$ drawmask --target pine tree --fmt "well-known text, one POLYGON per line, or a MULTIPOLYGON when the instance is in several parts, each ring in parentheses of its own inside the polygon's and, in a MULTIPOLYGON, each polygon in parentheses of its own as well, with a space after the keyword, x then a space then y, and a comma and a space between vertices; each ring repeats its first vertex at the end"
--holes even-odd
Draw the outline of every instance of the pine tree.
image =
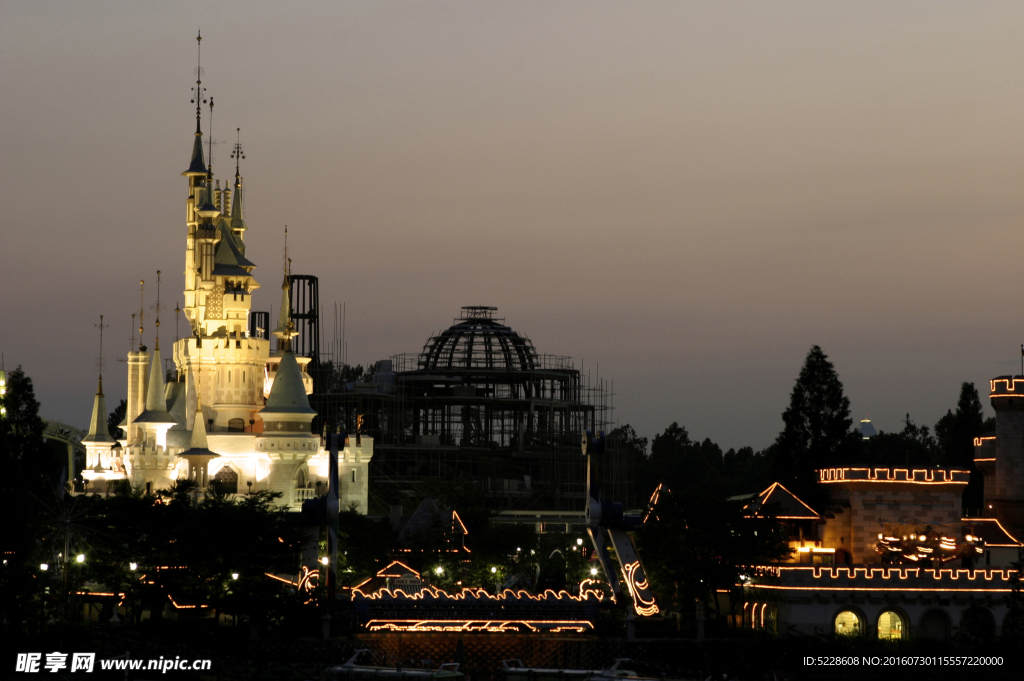
POLYGON ((842 463, 856 445, 856 440, 851 431, 852 423, 848 398, 844 395, 843 386, 832 364, 819 346, 815 345, 810 350, 791 394, 790 404, 782 416, 785 426, 775 442, 775 463, 776 475, 783 484, 792 484, 795 490, 811 495, 816 487, 814 470, 842 463))
POLYGON ((970 481, 963 494, 962 504, 965 509, 973 510, 981 508, 983 504, 983 477, 974 464, 973 438, 983 435, 986 428, 979 394, 973 383, 963 382, 956 411, 949 410, 935 425, 935 433, 943 465, 970 470, 970 481))

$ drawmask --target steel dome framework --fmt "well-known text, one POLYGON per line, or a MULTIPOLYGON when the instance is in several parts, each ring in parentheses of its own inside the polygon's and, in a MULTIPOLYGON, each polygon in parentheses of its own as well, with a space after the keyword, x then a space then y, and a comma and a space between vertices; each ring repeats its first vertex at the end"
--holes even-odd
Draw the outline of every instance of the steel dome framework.
MULTIPOLYGON (((430 337, 420 352, 392 356, 394 390, 386 395, 375 390, 320 397, 316 407, 328 429, 337 424, 351 432, 356 413, 365 415, 364 433, 373 437, 375 453, 370 465, 371 499, 382 510, 395 493, 411 492, 427 480, 469 480, 481 485, 493 510, 582 510, 585 496, 585 463, 579 444, 583 432, 613 429, 610 384, 578 370, 569 357, 539 354, 530 339, 507 326, 493 307, 465 306, 449 328, 430 337)), ((603 475, 609 493, 629 503, 637 503, 632 466, 615 452, 609 450, 603 475)))

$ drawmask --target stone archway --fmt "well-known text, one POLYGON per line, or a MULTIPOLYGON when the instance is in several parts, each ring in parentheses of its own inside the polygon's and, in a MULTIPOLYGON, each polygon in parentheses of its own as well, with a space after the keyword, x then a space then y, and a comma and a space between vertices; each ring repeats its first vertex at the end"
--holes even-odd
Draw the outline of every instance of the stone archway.
POLYGON ((238 494, 238 483, 239 477, 237 472, 229 465, 225 464, 213 477, 213 479, 221 490, 227 494, 238 494))
POLYGON ((964 611, 960 621, 960 629, 963 634, 969 637, 980 641, 993 639, 995 635, 995 620, 993 614, 988 608, 976 605, 964 611))
POLYGON ((950 636, 951 623, 948 614, 941 610, 933 609, 924 613, 921 618, 919 626, 919 636, 941 640, 948 640, 950 636))

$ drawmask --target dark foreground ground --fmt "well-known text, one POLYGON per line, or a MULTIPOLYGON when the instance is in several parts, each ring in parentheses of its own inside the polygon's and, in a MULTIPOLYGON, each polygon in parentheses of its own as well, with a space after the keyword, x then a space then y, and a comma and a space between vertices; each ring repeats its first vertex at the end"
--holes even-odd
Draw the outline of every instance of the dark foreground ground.
POLYGON ((869 639, 795 636, 776 637, 745 632, 735 636, 701 641, 673 638, 642 639, 628 643, 623 637, 519 634, 361 634, 328 640, 278 637, 255 639, 232 630, 209 631, 172 626, 122 629, 75 627, 40 637, 6 636, 0 645, 4 651, 0 679, 111 679, 142 681, 153 679, 202 679, 208 681, 257 679, 294 680, 317 679, 326 667, 343 663, 355 649, 369 648, 376 664, 412 667, 458 661, 470 679, 500 679, 501 660, 518 657, 525 665, 561 668, 606 668, 622 657, 632 658, 636 671, 653 677, 687 679, 817 679, 830 680, 891 678, 910 679, 1021 679, 1024 645, 1013 641, 923 640, 893 643, 869 639), (96 652, 97 664, 93 673, 61 671, 31 674, 16 671, 18 653, 54 653, 96 652), (100 660, 127 656, 135 660, 210 660, 209 671, 100 671, 100 660))

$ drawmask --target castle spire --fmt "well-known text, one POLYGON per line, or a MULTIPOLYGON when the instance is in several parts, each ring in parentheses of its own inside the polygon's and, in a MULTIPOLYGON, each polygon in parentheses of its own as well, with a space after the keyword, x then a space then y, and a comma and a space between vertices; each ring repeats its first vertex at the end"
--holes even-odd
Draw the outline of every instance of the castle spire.
POLYGON ((230 158, 236 159, 236 167, 233 200, 231 208, 231 213, 232 229, 237 230, 245 230, 245 226, 243 221, 242 204, 242 178, 240 174, 240 160, 245 158, 244 152, 240 140, 240 128, 236 128, 236 143, 230 158))
POLYGON ((196 72, 197 80, 193 92, 192 103, 196 103, 196 129, 191 160, 189 168, 183 175, 205 175, 207 171, 203 155, 201 121, 201 104, 206 102, 203 98, 206 89, 202 87, 201 46, 201 31, 197 36, 197 65, 196 72))
POLYGON ((291 352, 291 339, 299 334, 295 330, 294 323, 291 318, 290 287, 290 261, 288 257, 287 240, 287 226, 285 226, 284 267, 284 277, 282 285, 282 299, 277 328, 272 332, 278 339, 278 348, 281 353, 291 352))
POLYGON ((89 432, 82 442, 87 443, 94 443, 98 445, 112 445, 115 441, 109 434, 106 424, 106 410, 102 384, 103 354, 103 330, 105 326, 103 322, 103 315, 101 315, 98 327, 100 331, 100 352, 98 386, 94 401, 89 432))

